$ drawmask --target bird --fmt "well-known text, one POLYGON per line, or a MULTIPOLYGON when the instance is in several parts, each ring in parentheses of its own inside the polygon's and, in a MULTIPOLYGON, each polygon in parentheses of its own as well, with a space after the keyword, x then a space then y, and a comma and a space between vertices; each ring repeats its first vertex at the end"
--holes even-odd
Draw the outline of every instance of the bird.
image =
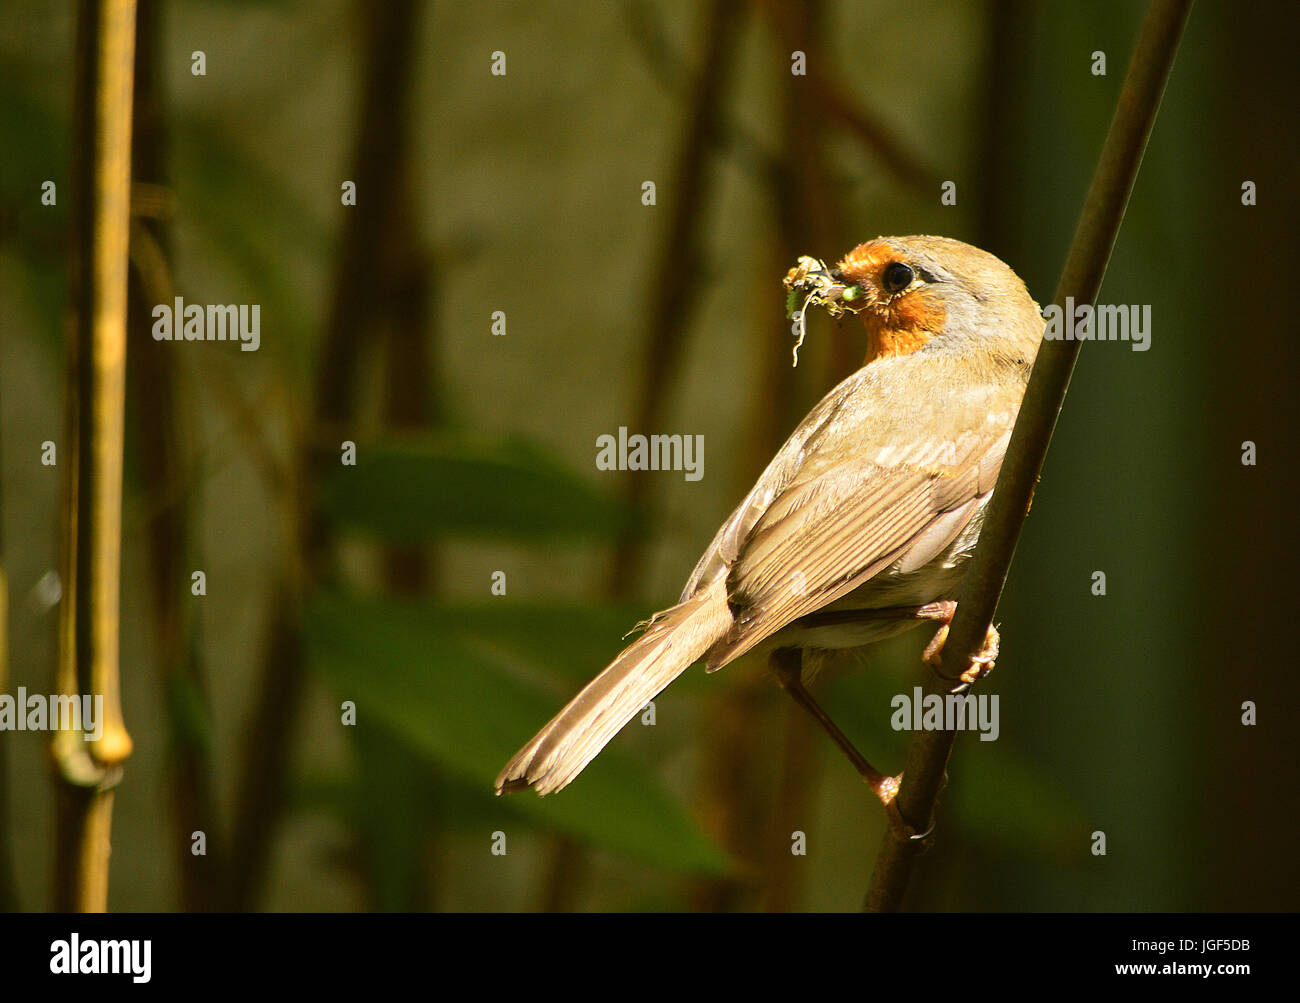
MULTIPOLYGON (((900 781, 876 771, 819 707, 806 687, 829 652, 868 646, 930 620, 941 625, 923 657, 935 666, 1044 332, 1044 318, 1020 277, 996 256, 969 244, 941 236, 876 237, 853 248, 832 269, 807 256, 786 276, 786 288, 838 316, 848 312, 863 319, 867 349, 862 366, 831 390, 799 424, 701 555, 676 604, 651 616, 641 633, 510 759, 496 779, 496 794, 532 789, 545 796, 567 786, 623 727, 684 671, 701 660, 711 673, 749 652, 767 653, 780 683, 829 733, 888 807, 900 781)), ((968 684, 993 667, 999 637, 991 624, 984 647, 960 675, 968 684)))

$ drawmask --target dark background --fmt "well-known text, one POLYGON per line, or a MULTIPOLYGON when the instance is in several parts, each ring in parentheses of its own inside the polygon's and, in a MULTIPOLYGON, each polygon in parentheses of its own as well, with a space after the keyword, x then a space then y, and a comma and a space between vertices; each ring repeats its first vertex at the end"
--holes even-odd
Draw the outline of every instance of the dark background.
MULTIPOLYGON (((862 330, 815 316, 796 371, 779 279, 801 252, 832 259, 876 234, 943 233, 994 251, 1049 301, 1118 92, 1144 4, 923 3, 177 2, 140 4, 122 644, 125 713, 136 747, 116 798, 110 907, 120 910, 855 909, 866 886, 884 818, 830 744, 807 728, 752 658, 711 677, 692 670, 658 701, 655 728, 633 724, 571 788, 552 798, 493 799, 490 784, 503 761, 618 649, 623 631, 675 598, 699 551, 805 410, 862 358, 862 330), (147 308, 171 288, 189 302, 261 304, 261 349, 151 341, 147 308), (705 478, 597 471, 595 440, 618 430, 704 435, 705 478), (358 467, 338 465, 340 441, 358 442, 358 467), (791 50, 807 51, 810 76, 790 75, 791 50), (339 205, 342 181, 358 182, 358 206, 339 205), (340 726, 342 700, 357 703, 357 726, 340 726), (192 570, 206 572, 208 595, 190 595, 192 570), (193 831, 207 833, 208 856, 190 855, 193 831), (789 854, 792 831, 807 834, 807 856, 789 854), (940 205, 941 182, 956 182, 957 205, 940 205), (190 74, 192 51, 206 53, 206 76, 190 74), (656 181, 657 205, 641 205, 644 180, 656 181)), ((1152 349, 1085 345, 999 612, 1004 652, 985 691, 1002 697, 999 741, 958 740, 935 847, 922 861, 909 904, 933 910, 1291 910, 1298 904, 1291 472, 1295 457, 1296 23, 1293 4, 1196 3, 1100 299, 1153 307, 1152 349), (1257 443, 1258 466, 1242 466, 1242 441, 1257 443), (1258 725, 1241 726, 1244 700, 1257 703, 1258 725), (1240 204, 1245 180, 1258 185, 1258 206, 1240 204)), ((41 442, 62 440, 74 21, 64 6, 21 0, 0 8, 0 328, 5 566, 11 591, 9 693, 53 688, 61 467, 40 466, 41 442), (42 181, 59 184, 58 206, 40 206, 42 181)), ((46 908, 54 830, 46 735, 4 733, 7 834, 19 908, 46 908)), ((918 630, 818 683, 827 707, 874 761, 897 770, 906 738, 888 729, 889 698, 920 680, 918 630)))

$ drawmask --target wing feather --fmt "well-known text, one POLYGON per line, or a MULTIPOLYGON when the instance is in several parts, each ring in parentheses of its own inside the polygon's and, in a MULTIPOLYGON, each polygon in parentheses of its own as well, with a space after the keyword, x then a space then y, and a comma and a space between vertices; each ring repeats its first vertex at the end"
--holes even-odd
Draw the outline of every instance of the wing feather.
POLYGON ((941 402, 947 421, 930 424, 937 406, 931 401, 909 409, 872 396, 869 383, 877 364, 863 369, 832 391, 792 437, 721 530, 697 566, 686 594, 725 574, 734 624, 708 655, 710 670, 722 666, 791 622, 841 598, 896 563, 913 571, 938 554, 960 534, 991 491, 1016 412, 1008 407, 1006 388, 993 382, 966 388, 941 402), (918 439, 916 428, 946 427, 964 430, 955 437, 940 441, 918 439), (856 454, 846 445, 856 441, 873 442, 873 448, 856 454))

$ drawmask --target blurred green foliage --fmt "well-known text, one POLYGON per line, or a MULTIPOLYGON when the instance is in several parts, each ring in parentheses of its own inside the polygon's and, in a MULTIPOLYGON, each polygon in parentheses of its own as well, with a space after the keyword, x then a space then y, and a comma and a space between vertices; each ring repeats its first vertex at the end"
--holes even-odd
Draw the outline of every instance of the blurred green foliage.
POLYGON ((608 539, 631 520, 623 508, 537 446, 523 441, 445 440, 364 442, 359 445, 355 467, 342 465, 322 486, 319 504, 324 514, 343 528, 362 530, 380 539, 405 543, 434 540, 446 536, 511 539, 526 543, 581 538, 608 539))
MULTIPOLYGON (((554 695, 520 679, 489 650, 494 635, 481 632, 491 621, 481 616, 476 625, 457 628, 431 621, 425 609, 380 601, 346 600, 334 597, 316 600, 308 616, 311 663, 342 699, 354 700, 360 711, 358 731, 369 727, 369 717, 415 751, 441 765, 450 776, 473 785, 484 798, 490 797, 495 775, 525 737, 554 711, 554 695)), ((502 820, 516 816, 588 839, 597 845, 676 870, 720 872, 726 861, 672 796, 637 762, 614 751, 604 754, 567 797, 514 796, 500 802, 502 820)), ((510 619, 508 604, 493 617, 500 623, 510 619)), ((591 616, 588 629, 601 620, 591 616)))

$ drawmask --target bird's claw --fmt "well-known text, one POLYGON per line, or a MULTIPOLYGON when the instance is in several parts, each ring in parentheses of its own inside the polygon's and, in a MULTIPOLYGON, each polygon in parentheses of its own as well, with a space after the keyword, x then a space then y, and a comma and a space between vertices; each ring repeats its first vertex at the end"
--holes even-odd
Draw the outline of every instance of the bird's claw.
MULTIPOLYGON (((988 674, 995 668, 1000 646, 1000 634, 995 626, 990 625, 983 644, 979 651, 972 656, 968 665, 957 678, 962 685, 957 690, 964 690, 988 674)), ((943 624, 925 649, 922 656, 924 662, 929 665, 946 678, 954 678, 943 673, 941 655, 949 630, 949 624, 943 624)))

